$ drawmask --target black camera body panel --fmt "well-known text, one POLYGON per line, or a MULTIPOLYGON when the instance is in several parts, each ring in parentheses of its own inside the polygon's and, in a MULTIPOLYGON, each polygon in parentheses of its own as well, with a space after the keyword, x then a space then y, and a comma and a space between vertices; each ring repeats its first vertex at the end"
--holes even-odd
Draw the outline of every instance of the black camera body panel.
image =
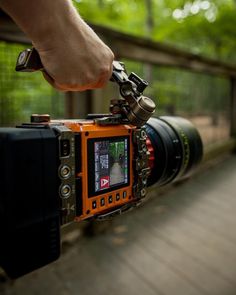
MULTIPOLYGON (((61 246, 60 239, 60 227, 70 222, 93 218, 105 220, 119 214, 125 213, 142 204, 145 199, 147 187, 155 184, 159 186, 187 177, 192 173, 201 161, 203 154, 203 147, 200 135, 191 122, 183 118, 166 116, 157 118, 151 118, 144 127, 140 128, 129 125, 100 125, 96 120, 78 120, 40 121, 24 124, 16 128, 0 128, 0 161, 1 165, 0 174, 0 231, 2 239, 0 245, 0 264, 10 278, 17 278, 52 262, 59 258, 61 246), (109 186, 97 188, 96 183, 109 178, 109 186), (111 173, 114 162, 121 170, 116 170, 116 176, 111 173), (99 175, 100 181, 96 179, 99 175), (112 203, 109 196, 113 198, 112 203), (95 201, 97 206, 93 207, 95 201)), ((35 119, 42 119, 40 115, 35 119)))
POLYGON ((1 128, 0 137, 0 161, 1 165, 0 174, 0 230, 1 234, 0 253, 0 263, 8 275, 12 278, 16 278, 30 272, 55 260, 60 256, 60 225, 58 189, 59 182, 57 173, 58 163, 58 142, 55 134, 51 129, 1 128))

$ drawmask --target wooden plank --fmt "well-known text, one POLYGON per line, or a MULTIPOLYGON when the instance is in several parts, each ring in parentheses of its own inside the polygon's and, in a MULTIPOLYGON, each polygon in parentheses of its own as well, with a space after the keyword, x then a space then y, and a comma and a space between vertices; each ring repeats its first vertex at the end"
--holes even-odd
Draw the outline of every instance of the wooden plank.
POLYGON ((74 119, 84 119, 90 111, 91 109, 91 101, 92 91, 88 90, 89 91, 77 92, 66 92, 65 95, 65 110, 64 114, 65 118, 74 119))
MULTIPOLYGON (((148 283, 153 289, 162 294, 175 294, 177 284, 185 290, 186 294, 203 294, 202 289, 197 286, 186 278, 179 270, 165 262, 164 253, 156 257, 149 251, 141 246, 140 245, 140 238, 142 241, 143 238, 140 234, 137 240, 134 237, 131 232, 130 236, 123 235, 123 245, 118 243, 115 237, 108 243, 110 251, 112 251, 112 249, 119 259, 123 262, 126 267, 131 269, 140 279, 148 283)), ((149 240, 145 240, 146 236, 144 234, 144 242, 149 240)))
POLYGON ((236 221, 234 217, 236 208, 235 190, 236 178, 236 156, 230 156, 219 164, 176 186, 171 187, 168 193, 160 196, 158 188, 152 194, 149 201, 142 207, 113 220, 113 225, 106 234, 88 238, 78 236, 71 246, 64 245, 62 255, 59 260, 20 279, 6 286, 4 295, 11 294, 55 294, 63 295, 80 293, 85 295, 100 294, 128 295, 145 294, 151 295, 158 294, 201 294, 211 295, 234 294, 236 289, 236 255, 235 244, 236 238, 235 225, 236 221))
POLYGON ((27 36, 20 30, 7 14, 5 14, 0 8, 0 40, 6 41, 7 42, 11 42, 25 44, 31 44, 31 42, 27 36))
POLYGON ((91 27, 108 43, 116 55, 120 57, 142 62, 146 62, 155 65, 159 65, 175 67, 193 71, 196 72, 206 73, 216 75, 220 75, 228 77, 236 77, 236 67, 229 64, 195 54, 158 42, 145 38, 126 34, 98 25, 90 23, 91 27))
MULTIPOLYGON (((184 286, 179 278, 182 278, 202 294, 217 294, 222 295, 223 291, 229 288, 234 288, 234 284, 233 284, 223 277, 212 271, 212 269, 206 266, 197 258, 176 243, 164 238, 160 235, 156 235, 156 231, 151 231, 146 227, 150 226, 142 218, 142 222, 138 222, 134 217, 132 221, 129 218, 126 234, 119 235, 126 241, 126 250, 130 245, 130 252, 124 255, 126 260, 128 256, 131 261, 134 260, 136 266, 139 265, 138 261, 141 260, 136 258, 136 248, 131 241, 135 241, 135 245, 142 248, 143 251, 152 257, 153 263, 148 262, 150 269, 153 264, 152 272, 154 277, 155 275, 157 279, 158 268, 165 276, 170 278, 166 269, 172 270, 176 275, 175 280, 172 276, 172 283, 180 286, 181 290, 186 290, 184 286)), ((162 291, 169 288, 161 284, 160 280, 156 279, 162 291)), ((172 294, 174 291, 168 290, 167 294, 172 294)), ((158 227, 157 224, 153 224, 151 228, 158 227)), ((173 227, 177 234, 176 227, 173 227)), ((126 222, 122 223, 125 227, 126 222)), ((139 254, 142 251, 138 251, 139 254)))
POLYGON ((81 294, 90 295, 95 294, 100 295, 109 294, 118 295, 123 292, 130 295, 136 295, 138 289, 141 294, 154 295, 158 295, 159 293, 155 291, 145 282, 141 280, 121 261, 110 251, 105 246, 103 243, 96 240, 92 240, 88 242, 79 241, 78 245, 70 249, 56 262, 24 277, 19 280, 17 280, 13 286, 8 285, 8 290, 9 292, 13 291, 14 295, 19 295, 24 294, 24 288, 30 289, 31 294, 56 294, 61 295, 68 294, 81 294), (55 276, 59 284, 56 286, 55 276), (53 293, 55 289, 58 293, 53 293))
MULTIPOLYGON (((229 139, 222 141, 220 141, 210 145, 204 147, 203 164, 211 161, 224 154, 224 155, 232 153, 236 148, 236 139, 234 138, 229 138, 229 139)), ((233 113, 235 112, 236 106, 236 105, 235 105, 231 112, 232 114, 231 120, 232 124, 231 129, 232 136, 233 136, 234 130, 233 131, 233 126, 235 122, 236 115, 235 113, 235 118, 233 113)))

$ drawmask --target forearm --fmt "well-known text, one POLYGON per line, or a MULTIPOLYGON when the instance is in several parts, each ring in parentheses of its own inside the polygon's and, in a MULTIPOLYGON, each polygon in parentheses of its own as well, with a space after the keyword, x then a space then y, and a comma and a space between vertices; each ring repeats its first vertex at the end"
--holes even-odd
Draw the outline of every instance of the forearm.
POLYGON ((6 11, 31 40, 35 43, 39 44, 47 42, 49 40, 52 42, 60 37, 66 26, 70 26, 76 21, 78 26, 78 21, 82 21, 79 16, 72 3, 71 0, 0 0, 0 5, 2 9, 6 11))
POLYGON ((97 35, 82 19, 73 5, 72 0, 0 0, 0 5, 13 19, 31 40, 34 46, 38 51, 46 73, 45 77, 52 85, 58 89, 63 90, 79 91, 101 87, 108 81, 111 76, 112 68, 112 63, 114 56, 112 52, 97 35))

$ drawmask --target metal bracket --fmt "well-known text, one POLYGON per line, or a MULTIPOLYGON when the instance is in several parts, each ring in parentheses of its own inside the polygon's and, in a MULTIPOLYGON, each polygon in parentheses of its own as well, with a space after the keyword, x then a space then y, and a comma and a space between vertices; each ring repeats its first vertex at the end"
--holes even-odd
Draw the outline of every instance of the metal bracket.
MULTIPOLYGON (((123 62, 113 61, 113 71, 111 81, 117 82, 120 88, 120 92, 121 96, 125 99, 125 103, 122 104, 120 108, 120 112, 128 119, 131 124, 139 127, 143 126, 154 113, 156 107, 154 102, 149 98, 142 95, 143 92, 148 85, 148 82, 144 80, 134 73, 133 72, 128 76, 123 62)), ((115 111, 111 108, 112 113, 116 112, 117 105, 115 105, 115 111)))
MULTIPOLYGON (((125 68, 124 63, 117 61, 113 61, 113 69, 112 76, 110 80, 117 83, 120 88, 120 95, 124 98, 125 102, 120 109, 120 113, 122 114, 122 118, 126 118, 129 122, 131 124, 139 127, 144 125, 153 114, 155 111, 155 103, 149 98, 142 95, 143 92, 148 85, 148 83, 133 72, 128 76, 125 68)), ((40 70, 45 71, 38 52, 35 48, 30 48, 32 49, 27 49, 21 52, 18 56, 15 69, 17 71, 31 72, 40 70)), ((113 110, 110 111, 114 114, 113 110)))

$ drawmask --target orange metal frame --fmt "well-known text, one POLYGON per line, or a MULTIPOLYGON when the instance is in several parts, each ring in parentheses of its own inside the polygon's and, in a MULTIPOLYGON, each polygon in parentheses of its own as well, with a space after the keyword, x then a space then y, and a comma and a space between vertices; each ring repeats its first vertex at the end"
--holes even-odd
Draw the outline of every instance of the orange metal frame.
POLYGON ((104 213, 134 200, 132 189, 134 179, 133 170, 133 152, 132 135, 133 131, 136 127, 129 125, 114 125, 102 126, 95 124, 93 120, 63 120, 64 125, 66 126, 74 132, 81 133, 82 161, 82 168, 80 173, 75 177, 80 177, 82 180, 82 215, 76 217, 74 221, 80 221, 101 213, 104 213), (108 193, 104 193, 98 196, 88 197, 88 178, 89 178, 87 166, 89 156, 88 151, 88 147, 87 143, 88 139, 97 138, 103 138, 108 137, 110 138, 118 136, 129 136, 130 145, 130 160, 130 169, 129 174, 130 184, 126 187, 119 189, 115 189, 108 193), (94 202, 96 202, 96 208, 93 207, 94 202), (117 200, 116 196, 119 195, 121 197, 117 200), (111 198, 113 202, 109 202, 109 198, 111 198), (103 198, 103 203, 101 206, 101 201, 103 198))

